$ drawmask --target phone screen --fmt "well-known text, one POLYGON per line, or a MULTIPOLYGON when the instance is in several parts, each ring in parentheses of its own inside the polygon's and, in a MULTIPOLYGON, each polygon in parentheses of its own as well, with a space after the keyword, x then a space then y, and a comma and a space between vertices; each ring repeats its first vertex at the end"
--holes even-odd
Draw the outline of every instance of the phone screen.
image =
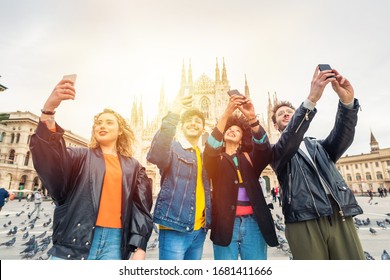
POLYGON ((322 71, 328 70, 332 70, 332 69, 329 64, 319 64, 319 70, 322 71))

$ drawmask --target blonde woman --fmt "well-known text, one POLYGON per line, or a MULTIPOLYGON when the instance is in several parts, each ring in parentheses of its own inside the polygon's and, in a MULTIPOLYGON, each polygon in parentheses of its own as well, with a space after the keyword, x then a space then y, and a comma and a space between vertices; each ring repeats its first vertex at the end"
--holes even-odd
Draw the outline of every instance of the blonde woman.
POLYGON ((131 129, 122 116, 110 109, 106 109, 95 116, 92 128, 91 142, 89 148, 66 147, 63 137, 64 130, 54 121, 55 111, 63 100, 74 99, 76 93, 73 80, 63 79, 56 86, 44 105, 36 132, 32 137, 30 144, 34 165, 44 185, 48 190, 57 207, 54 212, 53 243, 51 259, 85 259, 100 260, 141 259, 145 259, 146 246, 152 231, 153 224, 150 212, 152 205, 152 195, 150 183, 144 168, 133 156, 132 149, 134 141, 134 135, 131 129))

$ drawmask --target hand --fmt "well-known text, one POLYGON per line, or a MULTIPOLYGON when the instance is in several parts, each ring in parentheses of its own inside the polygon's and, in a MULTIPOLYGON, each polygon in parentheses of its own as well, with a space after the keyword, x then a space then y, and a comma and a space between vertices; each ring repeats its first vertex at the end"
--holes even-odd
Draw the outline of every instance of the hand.
POLYGON ((316 103, 322 96, 325 87, 328 83, 336 80, 336 78, 331 76, 334 76, 334 72, 331 70, 320 71, 318 66, 317 66, 314 73, 313 78, 311 82, 311 87, 310 92, 308 98, 311 102, 316 103))
POLYGON ((239 106, 238 107, 238 108, 248 120, 256 117, 255 109, 253 104, 250 99, 249 99, 245 97, 245 101, 239 106))
POLYGON ((145 260, 146 254, 147 253, 143 250, 139 248, 131 255, 130 261, 131 260, 145 260))
POLYGON ((48 111, 54 111, 60 104, 63 100, 67 100, 71 99, 74 100, 76 92, 75 93, 74 83, 70 80, 61 80, 56 86, 49 97, 48 98, 45 103, 43 110, 48 111))
POLYGON ((336 80, 332 81, 332 87, 334 90, 338 95, 341 101, 342 102, 346 104, 353 102, 354 98, 354 91, 352 86, 348 80, 346 78, 339 74, 338 70, 333 70, 336 75, 336 80))
POLYGON ((172 106, 172 112, 180 115, 182 109, 188 109, 192 107, 193 98, 192 95, 183 96, 179 96, 179 94, 175 99, 175 100, 172 106))

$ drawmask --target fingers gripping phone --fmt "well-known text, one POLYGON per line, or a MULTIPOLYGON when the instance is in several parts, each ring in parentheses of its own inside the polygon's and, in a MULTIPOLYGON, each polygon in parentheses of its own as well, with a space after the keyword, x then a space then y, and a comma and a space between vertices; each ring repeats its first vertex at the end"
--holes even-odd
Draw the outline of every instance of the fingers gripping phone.
MULTIPOLYGON (((319 64, 318 67, 319 65, 319 70, 322 71, 329 70, 333 70, 329 64, 319 64)), ((331 76, 326 79, 331 78, 335 78, 335 75, 331 76)))

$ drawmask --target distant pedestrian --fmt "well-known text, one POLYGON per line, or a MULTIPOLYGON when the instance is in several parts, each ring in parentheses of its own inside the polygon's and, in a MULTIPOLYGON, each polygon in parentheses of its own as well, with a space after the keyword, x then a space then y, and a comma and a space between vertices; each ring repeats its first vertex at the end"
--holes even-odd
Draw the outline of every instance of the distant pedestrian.
POLYGON ((34 194, 34 206, 35 206, 33 211, 32 212, 28 214, 28 218, 30 219, 33 213, 37 210, 37 213, 36 218, 39 219, 40 217, 40 213, 43 196, 42 198, 42 191, 41 189, 37 189, 39 190, 35 193, 34 194))
POLYGON ((369 189, 367 192, 370 198, 368 202, 369 204, 373 199, 373 192, 369 189))
POLYGON ((6 190, 4 188, 0 188, 0 212, 5 203, 5 199, 8 198, 11 200, 13 200, 14 196, 11 192, 11 194, 6 190))
POLYGON ((276 202, 276 193, 275 188, 273 188, 271 189, 272 201, 275 202, 276 202))

